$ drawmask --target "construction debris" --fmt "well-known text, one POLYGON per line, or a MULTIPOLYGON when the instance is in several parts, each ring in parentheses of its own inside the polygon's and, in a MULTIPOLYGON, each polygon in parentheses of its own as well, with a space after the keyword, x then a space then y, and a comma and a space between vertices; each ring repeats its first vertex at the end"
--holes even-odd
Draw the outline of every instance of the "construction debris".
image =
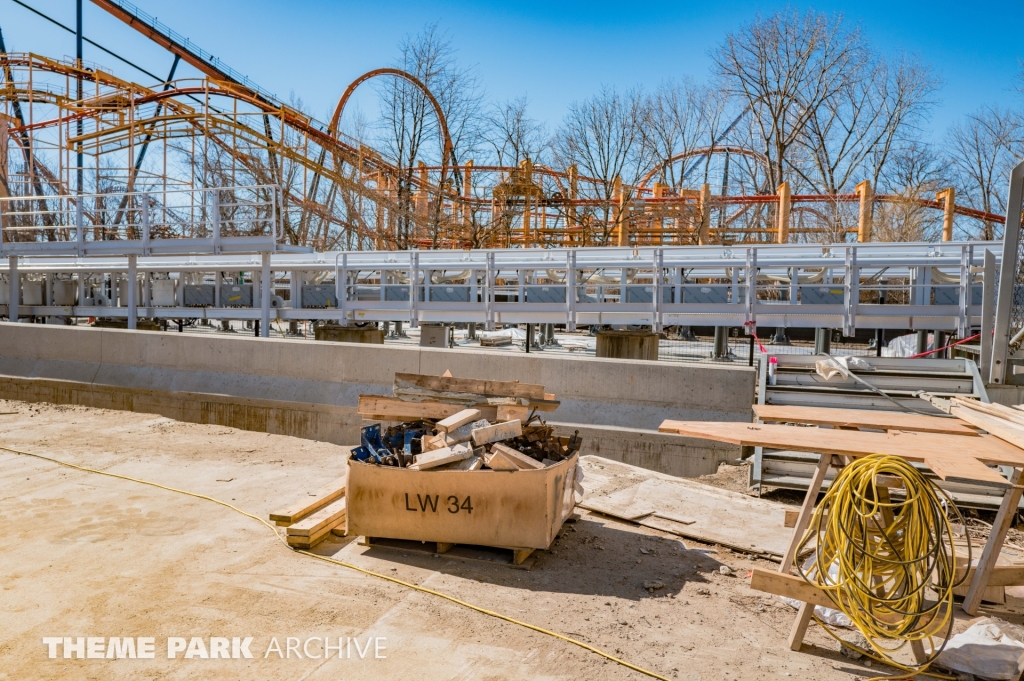
POLYGON ((394 397, 360 396, 359 414, 370 420, 400 421, 384 428, 378 423, 361 428, 361 445, 353 449, 349 462, 348 525, 350 532, 373 539, 429 541, 443 545, 466 544, 514 549, 516 563, 520 563, 535 549, 546 549, 571 515, 581 489, 577 459, 582 440, 577 432, 571 437, 558 437, 536 412, 553 410, 559 403, 541 385, 401 373, 396 374, 394 397), (507 512, 517 508, 514 520, 507 512), (521 473, 515 477, 498 474, 521 473))
POLYGON ((553 394, 545 393, 544 386, 513 381, 496 381, 416 374, 396 373, 393 397, 360 395, 358 411, 365 419, 381 421, 400 421, 381 432, 380 424, 363 427, 360 446, 353 451, 353 460, 416 470, 508 470, 540 469, 565 460, 580 450, 582 440, 577 433, 570 437, 558 437, 535 412, 552 410, 559 405, 553 394), (480 464, 449 466, 469 459, 473 456, 480 458, 480 464), (460 446, 470 442, 476 449, 460 446))

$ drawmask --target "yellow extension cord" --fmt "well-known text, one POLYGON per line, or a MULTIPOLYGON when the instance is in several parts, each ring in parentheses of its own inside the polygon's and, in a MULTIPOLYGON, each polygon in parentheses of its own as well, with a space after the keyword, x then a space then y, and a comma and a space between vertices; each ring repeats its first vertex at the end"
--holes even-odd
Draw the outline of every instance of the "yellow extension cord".
MULTIPOLYGON (((797 555, 814 542, 814 560, 806 567, 796 566, 803 578, 826 592, 838 609, 845 613, 870 644, 875 654, 846 644, 873 659, 906 672, 899 676, 878 678, 898 679, 925 672, 941 651, 952 630, 953 589, 965 581, 967 570, 957 580, 953 536, 947 509, 952 509, 963 524, 963 519, 948 496, 900 456, 872 455, 855 460, 841 470, 817 507, 799 546, 797 555), (943 645, 932 650, 924 663, 909 665, 895 661, 891 655, 909 643, 920 644, 934 636, 942 636, 943 645), (886 502, 878 477, 897 478, 906 491, 906 500, 886 502), (925 603, 926 588, 937 590, 940 595, 936 603, 925 603), (879 645, 876 639, 899 642, 890 648, 879 645), (892 522, 878 521, 892 513, 892 522)), ((818 620, 828 634, 841 640, 828 626, 818 620)), ((968 561, 970 565, 970 542, 968 537, 968 561)), ((933 673, 927 675, 954 678, 933 673)))
MULTIPOLYGON (((430 589, 328 557, 303 550, 297 550, 287 547, 292 551, 326 562, 341 566, 421 592, 436 596, 475 611, 575 645, 592 652, 618 664, 661 681, 672 681, 666 677, 623 660, 581 641, 557 633, 472 604, 441 592, 430 589)), ((269 528, 284 545, 288 547, 286 539, 279 534, 276 527, 265 520, 224 501, 208 496, 171 487, 145 480, 77 465, 42 455, 0 446, 0 450, 43 460, 80 471, 98 474, 146 485, 216 503, 261 523, 269 528)))

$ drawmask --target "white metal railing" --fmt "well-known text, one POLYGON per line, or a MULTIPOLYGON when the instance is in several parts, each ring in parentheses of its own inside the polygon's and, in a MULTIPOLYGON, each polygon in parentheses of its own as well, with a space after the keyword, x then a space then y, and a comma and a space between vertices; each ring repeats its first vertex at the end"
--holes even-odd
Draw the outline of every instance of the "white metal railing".
POLYGON ((0 198, 0 255, 39 254, 77 255, 179 253, 261 252, 271 250, 283 237, 281 190, 275 185, 245 186, 42 196, 17 196, 0 198))

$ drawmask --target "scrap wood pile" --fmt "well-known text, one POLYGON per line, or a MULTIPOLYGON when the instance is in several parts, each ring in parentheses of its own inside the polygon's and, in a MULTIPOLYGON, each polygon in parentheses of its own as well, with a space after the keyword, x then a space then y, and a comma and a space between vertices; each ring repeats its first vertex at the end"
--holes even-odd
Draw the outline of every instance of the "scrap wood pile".
POLYGON ((537 412, 553 411, 559 404, 554 395, 544 392, 544 386, 510 381, 493 381, 443 376, 396 373, 393 397, 360 394, 357 412, 365 419, 399 423, 382 429, 380 423, 362 428, 360 446, 353 450, 352 458, 358 461, 423 471, 452 470, 470 471, 484 469, 506 471, 541 469, 569 458, 580 449, 582 441, 577 432, 571 437, 557 437, 537 412))
MULTIPOLYGON (((932 664, 957 671, 979 673, 952 654, 963 647, 959 636, 951 637, 953 596, 963 597, 962 609, 976 615, 982 600, 1002 602, 1004 586, 1024 584, 1024 562, 1003 544, 1021 498, 1021 472, 1024 468, 1024 405, 1008 407, 957 396, 921 395, 940 411, 935 416, 895 412, 774 405, 755 405, 756 424, 665 421, 659 430, 747 446, 818 453, 822 455, 795 524, 794 535, 778 572, 754 571, 751 587, 803 601, 789 643, 797 651, 815 606, 839 609, 870 643, 867 654, 905 671, 920 672, 932 664), (940 481, 987 485, 1002 493, 1002 502, 983 551, 971 550, 963 519, 940 481), (815 505, 829 467, 839 470, 821 502, 815 505), (891 654, 908 643, 915 663, 894 659, 891 654), (908 462, 923 464, 940 480, 937 484, 908 462), (905 490, 902 498, 890 498, 890 493, 905 490)), ((1013 658, 1024 669, 1024 643, 1013 658)), ((972 656, 979 659, 992 653, 987 648, 972 656)))

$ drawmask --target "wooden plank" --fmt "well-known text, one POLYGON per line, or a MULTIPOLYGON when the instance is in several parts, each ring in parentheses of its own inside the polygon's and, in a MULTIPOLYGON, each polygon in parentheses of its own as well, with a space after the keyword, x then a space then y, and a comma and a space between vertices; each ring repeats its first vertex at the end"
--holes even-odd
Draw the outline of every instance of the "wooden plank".
POLYGON ((976 616, 986 587, 991 586, 991 579, 1008 530, 1016 512, 1022 493, 1020 484, 1024 475, 1021 468, 1015 468, 1011 477, 1014 486, 1006 491, 992 526, 989 537, 978 563, 976 571, 962 605, 965 612, 976 616))
POLYGON ((481 412, 477 409, 465 409, 457 413, 440 421, 436 424, 437 430, 444 432, 450 432, 460 427, 471 423, 482 418, 481 412))
POLYGON ((794 651, 799 651, 806 635, 806 631, 812 617, 814 605, 810 603, 804 602, 798 607, 798 613, 791 630, 788 640, 789 648, 794 651))
POLYGON ((335 500, 345 495, 347 476, 347 471, 345 476, 340 477, 309 496, 270 514, 269 519, 276 522, 280 526, 287 526, 318 510, 335 500))
POLYGON ((1015 423, 1019 426, 1024 426, 1024 414, 1016 410, 1006 406, 994 403, 984 403, 977 400, 954 396, 950 398, 951 405, 964 407, 1015 423))
POLYGON ((537 400, 531 399, 528 405, 529 408, 544 412, 551 412, 556 410, 560 404, 560 401, 552 399, 537 400))
POLYGON ((300 536, 311 537, 325 528, 329 529, 337 524, 338 519, 343 521, 346 516, 346 499, 342 498, 335 501, 304 519, 288 527, 286 531, 289 536, 300 536))
POLYGON ((746 446, 760 446, 780 449, 857 456, 876 454, 896 455, 911 461, 924 462, 942 479, 970 481, 1004 487, 1008 486, 1006 479, 982 463, 1019 467, 1024 465, 1024 451, 990 435, 967 436, 899 431, 883 433, 765 424, 743 424, 724 422, 686 422, 667 420, 659 427, 659 431, 709 439, 746 446))
POLYGON ((805 581, 802 577, 779 572, 765 570, 760 568, 753 568, 750 584, 751 589, 794 599, 815 605, 831 608, 835 608, 835 605, 823 590, 805 581))
POLYGON ((456 468, 458 470, 473 471, 481 469, 483 464, 483 457, 474 455, 460 463, 456 468))
POLYGON ((592 475, 593 468, 586 468, 587 479, 593 481, 594 487, 588 487, 580 507, 628 521, 649 526, 657 525, 660 530, 699 541, 729 547, 741 552, 781 558, 785 553, 790 542, 791 532, 783 528, 784 506, 779 504, 703 484, 696 481, 657 475, 653 472, 593 457, 584 457, 599 462, 604 468, 592 475), (597 475, 611 475, 617 480, 644 480, 608 493, 603 492, 597 475))
POLYGON ((516 381, 499 381, 402 373, 395 373, 395 389, 413 388, 441 392, 477 394, 483 396, 510 397, 545 400, 544 386, 532 384, 523 384, 516 381))
POLYGON ((472 456, 473 452, 473 448, 467 445, 453 445, 455 446, 439 449, 418 455, 413 457, 413 464, 406 468, 413 470, 426 470, 447 464, 461 461, 472 456))
POLYGON ((977 435, 977 430, 955 419, 884 411, 777 405, 754 405, 753 409, 758 418, 764 422, 781 422, 846 427, 956 434, 961 435, 977 435))
POLYGON ((543 463, 532 458, 527 455, 522 453, 515 449, 499 443, 492 444, 492 452, 498 451, 506 458, 513 462, 521 469, 539 469, 545 467, 543 463))
POLYGON ((800 513, 799 509, 787 509, 785 512, 784 527, 788 528, 792 528, 796 526, 800 513))
POLYGON ((501 422, 515 420, 526 421, 529 415, 530 408, 525 406, 507 405, 499 405, 497 408, 497 421, 501 422))
POLYGON ((316 534, 308 536, 300 535, 287 535, 286 540, 289 546, 299 549, 308 549, 312 548, 331 535, 336 533, 337 529, 344 527, 346 518, 342 517, 323 529, 319 530, 316 534))
MULTIPOLYGON (((439 402, 413 402, 385 396, 375 395, 360 395, 357 408, 357 412, 362 415, 371 417, 376 420, 408 421, 422 419, 443 420, 467 408, 465 404, 451 404, 439 402)), ((497 421, 496 407, 488 405, 478 405, 473 408, 481 412, 481 417, 491 421, 497 421)))
POLYGON ((485 465, 492 470, 499 471, 517 471, 521 469, 515 462, 498 451, 493 451, 485 456, 485 465))
POLYGON ((474 429, 472 432, 472 440, 474 445, 478 446, 509 439, 522 435, 521 421, 517 420, 499 423, 483 428, 474 429))
POLYGON ((971 424, 983 429, 989 433, 1019 448, 1024 448, 1024 427, 1014 422, 960 405, 960 401, 954 401, 951 406, 950 413, 971 424))
POLYGON ((800 542, 808 527, 813 514, 818 494, 822 488, 824 480, 833 458, 832 454, 821 454, 814 473, 810 482, 796 522, 794 531, 780 564, 779 571, 788 574, 794 566, 800 542))

